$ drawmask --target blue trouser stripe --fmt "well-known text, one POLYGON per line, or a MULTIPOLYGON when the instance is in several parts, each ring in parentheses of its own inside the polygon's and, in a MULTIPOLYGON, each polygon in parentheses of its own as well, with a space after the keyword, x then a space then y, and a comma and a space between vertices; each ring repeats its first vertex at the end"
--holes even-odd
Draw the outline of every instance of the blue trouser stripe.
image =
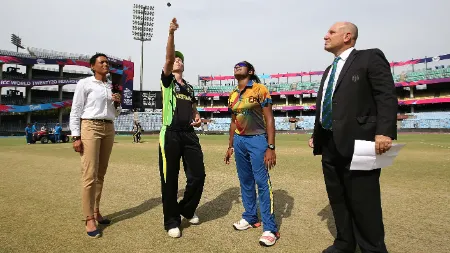
POLYGON ((255 182, 258 187, 258 193, 259 197, 260 209, 264 231, 269 231, 276 232, 278 231, 273 210, 272 187, 271 186, 269 173, 264 164, 264 157, 268 143, 265 135, 245 136, 234 134, 234 142, 235 158, 237 167, 237 171, 240 182, 243 203, 245 211, 242 216, 246 221, 252 224, 258 222, 256 202, 256 197, 255 182))

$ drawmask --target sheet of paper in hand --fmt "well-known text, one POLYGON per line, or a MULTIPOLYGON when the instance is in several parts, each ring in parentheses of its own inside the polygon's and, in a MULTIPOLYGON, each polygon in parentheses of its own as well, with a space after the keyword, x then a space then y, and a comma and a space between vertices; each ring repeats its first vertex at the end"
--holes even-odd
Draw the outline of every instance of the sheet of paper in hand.
POLYGON ((386 167, 392 165, 395 158, 398 154, 401 149, 406 145, 404 144, 392 144, 390 150, 380 155, 377 155, 375 149, 375 142, 359 140, 355 140, 354 154, 353 155, 350 170, 371 170, 386 167))

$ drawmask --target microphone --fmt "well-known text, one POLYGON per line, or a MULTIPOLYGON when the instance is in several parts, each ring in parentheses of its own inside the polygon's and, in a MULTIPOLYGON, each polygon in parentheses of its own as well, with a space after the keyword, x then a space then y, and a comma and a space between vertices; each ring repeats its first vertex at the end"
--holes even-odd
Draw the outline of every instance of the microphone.
MULTIPOLYGON (((117 84, 115 81, 113 84, 113 78, 111 74, 109 73, 107 76, 107 80, 110 85, 111 83, 112 88, 111 90, 113 95, 116 94, 120 94, 120 93, 119 85, 121 84, 117 84)), ((120 102, 118 102, 114 101, 114 105, 116 109, 120 106, 120 102)))
MULTIPOLYGON (((119 94, 120 96, 120 92, 117 86, 118 85, 113 85, 112 91, 113 95, 115 94, 119 94)), ((118 102, 114 101, 114 105, 116 109, 120 106, 120 102, 118 102)))

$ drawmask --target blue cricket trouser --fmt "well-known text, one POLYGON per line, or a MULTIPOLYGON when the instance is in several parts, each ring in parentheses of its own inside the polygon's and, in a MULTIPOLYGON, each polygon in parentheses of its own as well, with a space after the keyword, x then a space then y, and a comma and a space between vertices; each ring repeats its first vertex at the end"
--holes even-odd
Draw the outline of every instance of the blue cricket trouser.
POLYGON ((27 143, 31 143, 33 137, 31 133, 27 133, 26 135, 26 139, 27 143))
POLYGON ((57 133, 55 135, 55 143, 58 143, 60 140, 60 135, 61 134, 57 133))
POLYGON ((260 209, 264 231, 278 232, 278 229, 275 220, 272 188, 269 173, 264 163, 264 158, 268 145, 268 143, 265 135, 242 136, 234 133, 234 140, 233 144, 238 175, 240 182, 243 203, 245 211, 241 217, 251 224, 257 223, 258 221, 256 202, 256 197, 255 182, 258 187, 258 193, 259 197, 260 209))

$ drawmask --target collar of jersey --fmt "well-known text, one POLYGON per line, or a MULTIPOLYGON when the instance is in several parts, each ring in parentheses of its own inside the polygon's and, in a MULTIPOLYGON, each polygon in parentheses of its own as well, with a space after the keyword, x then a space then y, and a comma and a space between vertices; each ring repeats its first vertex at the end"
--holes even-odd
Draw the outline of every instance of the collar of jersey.
POLYGON ((101 84, 106 83, 108 82, 104 82, 100 80, 98 80, 94 77, 96 76, 91 76, 91 80, 94 82, 103 83, 101 84))
MULTIPOLYGON (((253 87, 254 81, 253 80, 249 80, 249 81, 246 86, 246 88, 250 88, 253 87)), ((236 86, 234 90, 234 92, 238 92, 239 93, 240 92, 238 86, 236 86)))
POLYGON ((183 77, 182 80, 184 83, 184 85, 183 85, 179 83, 178 82, 175 77, 174 75, 173 78, 173 82, 176 83, 181 86, 186 86, 188 83, 187 82, 183 77))

